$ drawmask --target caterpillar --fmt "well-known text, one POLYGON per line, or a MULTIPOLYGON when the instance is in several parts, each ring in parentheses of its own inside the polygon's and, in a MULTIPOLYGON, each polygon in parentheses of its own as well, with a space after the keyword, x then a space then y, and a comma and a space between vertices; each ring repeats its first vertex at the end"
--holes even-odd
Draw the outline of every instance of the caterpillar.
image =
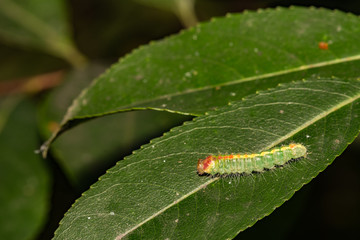
POLYGON ((292 159, 297 159, 302 157, 306 157, 307 151, 306 147, 301 144, 293 143, 289 145, 276 148, 256 154, 248 154, 218 155, 220 156, 211 155, 203 159, 199 159, 197 166, 197 171, 199 175, 207 174, 212 175, 219 175, 240 174, 244 173, 249 174, 253 172, 261 172, 267 169, 271 169, 277 166, 283 165, 292 159))

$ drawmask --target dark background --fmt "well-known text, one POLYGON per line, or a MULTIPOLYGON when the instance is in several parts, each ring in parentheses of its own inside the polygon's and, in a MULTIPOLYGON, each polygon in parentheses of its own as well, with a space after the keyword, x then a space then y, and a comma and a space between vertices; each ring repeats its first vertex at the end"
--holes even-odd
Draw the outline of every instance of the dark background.
MULTIPOLYGON (((298 192, 291 199, 269 216, 261 220, 252 227, 239 234, 236 239, 310 239, 314 238, 329 239, 352 239, 359 236, 360 220, 360 179, 359 175, 360 167, 360 142, 358 138, 334 163, 309 184, 304 187, 298 192)), ((184 28, 179 20, 173 13, 140 4, 133 1, 105 0, 68 0, 69 21, 73 31, 73 35, 78 49, 93 62, 99 62, 108 66, 133 49, 152 40, 157 40, 178 32, 184 28)), ((71 68, 68 63, 62 60, 35 50, 6 45, 0 41, 0 80, 8 80, 33 76, 42 73, 71 68), (28 64, 28 60, 36 58, 38 64, 33 66, 28 64)), ((255 10, 261 8, 296 5, 322 7, 360 14, 360 1, 343 0, 339 1, 330 0, 316 1, 286 1, 256 0, 251 1, 219 0, 197 0, 196 5, 196 15, 200 21, 206 21, 216 16, 223 16, 229 12, 241 12, 245 10, 255 10)), ((50 158, 48 162, 54 176, 52 208, 49 215, 48 222, 38 239, 50 239, 64 213, 81 193, 120 158, 116 157, 113 161, 100 166, 86 185, 77 188, 70 183, 55 160, 50 158)), ((33 98, 41 99, 43 92, 33 98)), ((133 147, 137 148, 145 142, 141 142, 133 147)), ((129 149, 124 155, 128 154, 134 149, 129 149)), ((158 136, 163 134, 159 131, 158 136)))

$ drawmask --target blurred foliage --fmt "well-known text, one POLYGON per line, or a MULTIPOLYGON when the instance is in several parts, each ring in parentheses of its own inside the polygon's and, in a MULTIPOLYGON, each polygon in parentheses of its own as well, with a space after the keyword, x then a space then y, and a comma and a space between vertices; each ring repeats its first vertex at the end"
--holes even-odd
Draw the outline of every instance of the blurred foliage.
MULTIPOLYGON (((2 148, 0 156, 1 177, 0 188, 0 204, 3 208, 0 231, 0 239, 50 239, 62 216, 78 196, 79 192, 87 188, 112 165, 124 156, 156 136, 160 136, 163 132, 187 119, 173 114, 150 113, 152 121, 144 131, 138 132, 147 116, 129 113, 124 121, 132 123, 129 136, 140 135, 136 138, 115 139, 109 154, 99 152, 97 157, 90 156, 91 161, 75 161, 76 144, 82 139, 95 140, 101 137, 88 131, 85 124, 65 140, 59 139, 48 159, 43 160, 33 153, 48 136, 50 132, 55 130, 64 112, 81 89, 112 63, 138 46, 176 33, 185 28, 187 24, 173 5, 169 6, 166 1, 152 1, 153 5, 141 0, 124 1, 110 0, 67 1, 25 0, 1 0, 0 5, 0 96, 13 104, 3 104, 5 100, 0 101, 0 144, 2 148), (53 183, 53 192, 48 191, 53 183), (37 113, 38 118, 36 127, 35 117, 37 113), (2 224, 7 215, 6 224, 2 224)), ((304 228, 315 231, 319 237, 335 238, 355 235, 359 223, 357 216, 360 211, 358 205, 360 194, 358 190, 360 181, 358 174, 360 167, 358 159, 360 146, 357 139, 329 169, 273 214, 243 233, 240 238, 259 238, 268 237, 304 239, 308 233, 304 228)), ((360 14, 360 2, 347 0, 338 1, 270 0, 241 1, 234 0, 194 0, 196 20, 207 21, 215 16, 222 16, 229 12, 241 12, 246 9, 254 9, 290 5, 315 6, 352 12, 356 14, 360 14)), ((111 125, 105 122, 97 124, 95 119, 94 124, 108 127, 104 134, 111 134, 111 125)), ((80 148, 92 148, 96 142, 89 141, 80 148)))
POLYGON ((28 100, 23 101, 18 98, 7 98, 0 101, 1 110, 0 115, 0 150, 1 154, 0 163, 0 239, 33 239, 44 224, 48 210, 50 197, 50 187, 51 183, 45 160, 38 155, 34 154, 34 150, 37 146, 39 142, 36 125, 34 105, 28 100))

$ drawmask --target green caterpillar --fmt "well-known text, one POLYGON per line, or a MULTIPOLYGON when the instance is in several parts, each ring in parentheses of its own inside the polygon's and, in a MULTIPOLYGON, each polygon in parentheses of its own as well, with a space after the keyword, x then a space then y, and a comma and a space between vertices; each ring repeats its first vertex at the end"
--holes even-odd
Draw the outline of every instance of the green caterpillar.
POLYGON ((292 159, 297 159, 302 157, 306 157, 307 151, 306 147, 300 144, 293 143, 288 146, 284 146, 279 148, 275 148, 271 150, 262 152, 258 154, 250 154, 218 155, 220 156, 211 155, 203 159, 199 159, 197 166, 197 171, 199 175, 205 174, 216 175, 238 174, 245 173, 249 174, 253 172, 261 172, 267 169, 271 169, 278 165, 283 165, 292 159))

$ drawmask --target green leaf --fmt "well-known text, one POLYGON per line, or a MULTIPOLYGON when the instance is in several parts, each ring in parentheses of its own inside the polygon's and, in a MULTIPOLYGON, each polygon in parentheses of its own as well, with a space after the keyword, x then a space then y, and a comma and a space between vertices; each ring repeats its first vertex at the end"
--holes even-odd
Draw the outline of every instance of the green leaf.
MULTIPOLYGON (((166 112, 146 111, 133 112, 135 111, 122 114, 115 114, 90 121, 89 123, 78 126, 72 131, 67 132, 53 144, 51 151, 53 155, 62 167, 71 181, 78 187, 84 186, 87 188, 92 183, 96 181, 98 176, 117 161, 119 155, 123 157, 131 152, 133 149, 138 147, 155 137, 160 136, 165 131, 191 118, 189 117, 166 112)), ((58 123, 72 101, 90 81, 94 77, 104 70, 104 66, 100 66, 96 64, 92 64, 83 69, 76 69, 68 74, 63 84, 48 95, 41 108, 40 115, 40 127, 46 139, 51 135, 51 128, 57 127, 58 123)))
POLYGON ((176 128, 138 150, 111 169, 78 200, 65 216, 55 234, 55 239, 138 239, 146 236, 147 239, 222 239, 231 238, 271 212, 285 202, 299 189, 327 167, 359 133, 360 125, 360 80, 326 79, 314 79, 284 84, 275 88, 252 95, 242 101, 237 101, 176 128), (258 174, 240 176, 233 178, 213 178, 205 176, 198 176, 196 169, 197 160, 212 154, 243 153, 255 153, 290 143, 301 143, 307 147, 307 157, 278 168, 258 174))
POLYGON ((0 150, 1 154, 0 161, 0 213, 0 239, 5 239, 9 240, 14 239, 34 239, 45 222, 47 213, 49 207, 50 187, 49 177, 45 162, 37 155, 34 152, 38 144, 37 131, 33 105, 29 101, 24 101, 19 104, 12 103, 11 111, 7 106, 14 100, 1 100, 0 126, 0 150), (9 112, 2 111, 7 108, 9 112))
POLYGON ((314 75, 326 77, 336 76, 350 78, 359 76, 360 44, 360 19, 353 15, 331 10, 295 7, 288 9, 280 8, 232 15, 199 25, 179 34, 138 49, 115 64, 106 72, 94 81, 75 101, 65 117, 60 132, 86 119, 117 112, 148 108, 193 115, 202 115, 207 111, 225 105, 230 101, 240 100, 244 97, 259 90, 274 87, 279 83, 314 75), (318 43, 324 41, 330 45, 328 50, 319 49, 318 43))
POLYGON ((98 177, 105 172, 105 170, 114 165, 119 158, 131 153, 131 151, 155 137, 160 136, 163 132, 168 130, 172 127, 176 126, 189 119, 189 117, 177 115, 165 112, 143 111, 138 112, 129 112, 122 114, 116 114, 97 119, 77 127, 72 131, 67 132, 53 144, 52 151, 54 155, 64 168, 72 182, 86 190, 90 184, 96 181, 98 177))
POLYGON ((74 45, 71 38, 65 12, 65 2, 61 0, 43 1, 35 0, 0 0, 0 37, 10 44, 19 44, 26 47, 30 47, 42 50, 65 59, 74 65, 79 66, 83 64, 84 60, 83 56, 78 51, 74 45))

